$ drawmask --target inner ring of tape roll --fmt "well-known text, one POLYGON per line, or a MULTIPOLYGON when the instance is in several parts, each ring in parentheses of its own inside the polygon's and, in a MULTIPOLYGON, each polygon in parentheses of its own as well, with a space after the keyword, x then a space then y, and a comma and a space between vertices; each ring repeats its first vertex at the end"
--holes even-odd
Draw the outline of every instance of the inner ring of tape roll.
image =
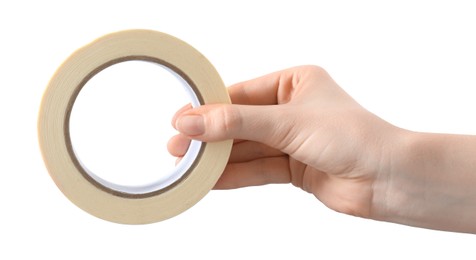
POLYGON ((69 130, 70 126, 70 117, 75 101, 81 90, 88 81, 97 74, 108 67, 118 63, 135 60, 155 63, 170 71, 177 79, 181 81, 183 86, 191 100, 192 107, 197 107, 204 103, 199 91, 191 79, 178 68, 167 62, 154 57, 144 56, 128 56, 112 60, 98 67, 86 76, 75 89, 74 93, 68 103, 64 127, 65 133, 65 140, 68 152, 75 166, 85 179, 102 190, 117 196, 131 198, 144 198, 157 195, 172 188, 185 179, 193 170, 196 164, 200 159, 206 144, 196 140, 192 140, 187 152, 171 173, 167 174, 166 177, 149 184, 138 186, 133 186, 121 185, 110 182, 89 171, 79 159, 74 150, 69 130))

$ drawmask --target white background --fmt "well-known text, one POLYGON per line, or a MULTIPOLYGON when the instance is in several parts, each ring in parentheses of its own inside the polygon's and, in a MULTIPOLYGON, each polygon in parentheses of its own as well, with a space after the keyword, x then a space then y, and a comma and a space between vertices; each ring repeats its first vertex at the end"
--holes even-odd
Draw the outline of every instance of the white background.
POLYGON ((350 1, 292 1, 188 1, 7 1, 0 3, 0 168, 1 179, 0 194, 0 259, 28 259, 32 258, 65 259, 179 259, 192 258, 209 259, 278 258, 331 259, 335 258, 406 259, 475 259, 476 236, 472 235, 427 230, 357 218, 336 213, 328 209, 312 196, 290 185, 273 185, 228 191, 213 191, 189 211, 165 222, 141 226, 118 225, 97 219, 77 208, 64 197, 51 180, 43 164, 37 142, 36 117, 42 93, 55 70, 67 56, 77 48, 104 34, 122 29, 145 28, 166 32, 184 40, 202 52, 215 66, 227 85, 277 70, 301 64, 316 64, 325 67, 339 84, 366 108, 392 123, 405 128, 422 131, 475 134, 476 40, 476 6, 470 1, 350 1))

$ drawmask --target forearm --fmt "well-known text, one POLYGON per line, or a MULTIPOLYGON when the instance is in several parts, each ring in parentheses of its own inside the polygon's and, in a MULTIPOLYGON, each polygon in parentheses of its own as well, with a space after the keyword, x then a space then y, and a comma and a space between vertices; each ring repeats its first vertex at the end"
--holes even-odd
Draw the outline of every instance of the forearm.
POLYGON ((375 218, 387 221, 422 227, 445 230, 476 233, 476 136, 436 134, 405 132, 399 139, 399 143, 389 154, 387 174, 380 174, 375 184, 375 218))

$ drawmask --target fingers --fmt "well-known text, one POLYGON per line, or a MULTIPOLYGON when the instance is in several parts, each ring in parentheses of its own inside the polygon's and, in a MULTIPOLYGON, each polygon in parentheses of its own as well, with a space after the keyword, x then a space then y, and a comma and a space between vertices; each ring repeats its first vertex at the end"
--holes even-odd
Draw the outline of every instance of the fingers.
POLYGON ((286 75, 282 75, 281 76, 282 72, 276 72, 254 79, 235 84, 229 87, 228 91, 233 104, 263 105, 270 105, 277 104, 277 94, 280 83, 280 79, 286 75))
MULTIPOLYGON (((278 89, 286 85, 292 84, 289 79, 293 78, 293 73, 286 71, 275 72, 255 79, 235 84, 229 87, 228 91, 233 104, 263 105, 272 105, 277 104, 277 97, 278 89)), ((176 113, 172 119, 172 125, 175 126, 178 116, 188 110, 192 109, 191 104, 187 104, 176 112, 176 113)))
POLYGON ((290 101, 294 92, 303 83, 325 84, 328 80, 333 81, 325 70, 317 66, 306 65, 304 66, 300 66, 276 72, 254 79, 235 84, 229 87, 228 91, 233 104, 258 105, 273 105, 286 103, 290 101))
POLYGON ((180 134, 174 136, 168 141, 167 146, 168 152, 172 155, 176 157, 183 157, 187 151, 190 144, 191 140, 185 136, 180 134))
POLYGON ((244 142, 235 143, 231 152, 229 159, 229 163, 246 162, 258 159, 270 157, 275 157, 282 156, 285 154, 278 150, 261 143, 249 141, 242 141, 244 142))
POLYGON ((290 69, 279 71, 254 79, 235 84, 228 88, 229 94, 233 104, 262 105, 275 105, 289 101, 289 94, 291 94, 293 89, 297 83, 301 73, 306 70, 304 67, 296 67, 290 69))
POLYGON ((231 189, 249 186, 255 186, 276 183, 290 183, 291 179, 287 155, 278 157, 267 158, 255 160, 249 162, 228 164, 224 172, 213 189, 231 189))
MULTIPOLYGON (((275 157, 285 155, 281 151, 274 149, 268 146, 261 143, 254 142, 248 141, 235 142, 229 158, 229 163, 245 162, 268 157, 275 157)), ((179 134, 170 139, 167 147, 170 154, 176 157, 180 158, 184 156, 187 151, 190 144, 190 139, 183 135, 179 134)))
POLYGON ((178 131, 192 139, 210 142, 231 139, 244 139, 263 143, 275 148, 280 148, 280 144, 285 138, 293 126, 294 117, 286 116, 289 112, 286 106, 258 106, 236 105, 216 105, 205 105, 194 109, 188 110, 177 116, 175 127, 178 131))
POLYGON ((193 139, 209 142, 218 141, 228 139, 242 139, 255 141, 264 143, 274 147, 276 143, 291 127, 292 119, 283 117, 278 110, 285 111, 274 105, 281 103, 285 103, 289 101, 292 94, 294 86, 299 80, 304 69, 297 66, 297 68, 290 69, 269 74, 256 79, 251 80, 236 84, 229 88, 229 94, 234 104, 247 104, 245 105, 206 105, 192 109, 188 105, 177 112, 172 121, 172 125, 183 134, 193 139))
POLYGON ((174 115, 171 122, 173 127, 174 126, 175 126, 177 118, 177 117, 185 111, 192 109, 192 105, 190 104, 188 104, 184 106, 177 111, 174 115))

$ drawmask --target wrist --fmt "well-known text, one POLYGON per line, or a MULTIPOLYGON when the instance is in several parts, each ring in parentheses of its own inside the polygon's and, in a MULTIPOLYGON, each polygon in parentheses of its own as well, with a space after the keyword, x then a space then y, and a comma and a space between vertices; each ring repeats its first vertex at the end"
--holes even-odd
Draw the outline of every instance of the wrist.
POLYGON ((376 179, 374 185, 373 209, 371 218, 391 222, 420 227, 455 231, 476 232, 476 226, 474 220, 476 216, 476 192, 474 188, 474 182, 476 178, 474 171, 476 147, 476 137, 470 136, 422 133, 403 131, 397 136, 394 148, 389 151, 385 166, 376 179))
POLYGON ((380 162, 376 170, 375 179, 373 185, 373 192, 371 214, 370 218, 383 221, 399 223, 403 223, 405 218, 405 210, 408 206, 409 200, 409 189, 408 184, 403 184, 409 180, 403 180, 406 178, 402 173, 408 173, 407 169, 412 167, 411 165, 414 158, 412 152, 415 146, 419 146, 419 134, 414 132, 402 129, 398 129, 388 139, 385 146, 382 147, 380 153, 380 162))

